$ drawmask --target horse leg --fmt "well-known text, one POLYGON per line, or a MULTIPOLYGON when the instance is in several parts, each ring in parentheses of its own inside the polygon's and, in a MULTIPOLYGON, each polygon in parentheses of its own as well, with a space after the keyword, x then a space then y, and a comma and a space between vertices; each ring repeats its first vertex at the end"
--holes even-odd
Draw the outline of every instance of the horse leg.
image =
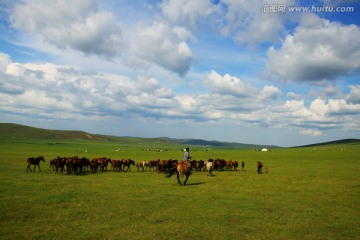
POLYGON ((177 174, 178 184, 182 185, 181 180, 180 182, 179 172, 177 170, 177 174))
POLYGON ((187 173, 186 176, 186 180, 184 182, 184 186, 185 186, 190 174, 191 173, 187 173))
POLYGON ((41 172, 40 165, 38 165, 39 171, 40 172, 41 172))
POLYGON ((29 169, 31 173, 32 171, 30 167, 30 164, 28 164, 27 169, 27 173, 29 169))

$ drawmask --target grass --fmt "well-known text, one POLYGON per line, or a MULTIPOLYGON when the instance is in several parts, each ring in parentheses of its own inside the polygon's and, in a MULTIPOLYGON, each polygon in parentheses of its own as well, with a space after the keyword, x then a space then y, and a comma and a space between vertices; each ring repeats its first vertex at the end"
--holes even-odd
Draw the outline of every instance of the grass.
POLYGON ((203 239, 360 239, 360 219, 360 149, 359 145, 337 145, 326 147, 294 149, 277 149, 270 152, 256 152, 252 150, 237 150, 215 149, 207 152, 195 147, 191 147, 191 153, 194 159, 207 159, 211 157, 237 160, 246 162, 246 171, 216 171, 214 177, 209 177, 204 173, 194 173, 189 179, 188 186, 183 187, 176 185, 176 176, 168 179, 162 174, 151 172, 137 172, 133 165, 131 173, 105 172, 80 176, 55 175, 49 168, 49 160, 57 156, 71 156, 75 155, 91 157, 105 156, 117 159, 129 157, 137 161, 148 159, 183 158, 178 146, 143 145, 111 142, 39 140, 30 141, 0 141, 1 163, 2 168, 0 176, 0 239, 203 239), (42 172, 26 173, 26 157, 44 155, 46 160, 41 166, 42 172), (269 173, 260 175, 256 173, 256 161, 262 161, 265 165, 269 165, 269 173), (154 151, 161 148, 167 150, 162 152, 154 151), (150 146, 150 152, 145 150, 150 146))

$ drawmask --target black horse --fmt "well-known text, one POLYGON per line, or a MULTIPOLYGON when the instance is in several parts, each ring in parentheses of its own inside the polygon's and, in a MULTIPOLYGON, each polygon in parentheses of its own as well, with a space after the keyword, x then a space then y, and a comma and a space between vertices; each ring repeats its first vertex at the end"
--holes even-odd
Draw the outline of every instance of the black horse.
POLYGON ((34 171, 35 173, 35 169, 37 165, 39 169, 39 171, 41 171, 40 167, 39 163, 40 165, 40 161, 46 162, 45 161, 45 160, 43 156, 39 156, 41 157, 32 157, 28 158, 27 162, 28 164, 27 169, 27 173, 29 169, 31 173, 32 171, 30 167, 32 165, 34 165, 34 171))
POLYGON ((257 164, 258 174, 262 174, 262 170, 263 164, 262 162, 257 162, 257 164))

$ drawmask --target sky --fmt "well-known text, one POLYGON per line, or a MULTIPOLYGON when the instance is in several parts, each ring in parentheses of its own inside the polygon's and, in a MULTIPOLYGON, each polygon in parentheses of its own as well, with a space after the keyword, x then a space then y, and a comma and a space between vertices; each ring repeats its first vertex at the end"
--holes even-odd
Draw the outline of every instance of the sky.
POLYGON ((98 134, 152 138, 156 137, 189 138, 288 147, 349 138, 360 138, 360 2, 353 0, 321 0, 317 1, 277 0, 99 0, 1 0, 0 8, 0 122, 21 124, 51 129, 78 130, 98 134))

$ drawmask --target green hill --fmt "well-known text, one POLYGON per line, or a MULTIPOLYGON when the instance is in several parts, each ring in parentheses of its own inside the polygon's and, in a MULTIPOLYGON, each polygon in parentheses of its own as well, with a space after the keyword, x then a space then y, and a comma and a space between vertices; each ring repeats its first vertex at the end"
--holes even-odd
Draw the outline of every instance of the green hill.
POLYGON ((80 139, 98 141, 105 141, 115 140, 110 137, 98 135, 91 134, 81 131, 54 130, 43 129, 16 124, 10 123, 0 123, 0 139, 6 140, 7 139, 32 139, 63 140, 67 140, 80 139))
MULTIPOLYGON (((209 141, 201 139, 176 139, 163 137, 157 138, 149 138, 127 137, 112 136, 88 133, 83 131, 57 130, 52 130, 32 127, 18 124, 8 123, 0 123, 0 140, 59 140, 57 141, 68 140, 93 141, 105 142, 104 141, 133 145, 131 144, 160 144, 174 146, 188 146, 209 147, 213 147, 235 149, 259 149, 264 147, 269 148, 280 148, 277 146, 269 146, 231 142, 209 141)), ((345 139, 334 141, 314 144, 301 146, 296 147, 314 147, 330 145, 345 145, 349 144, 353 145, 356 144, 360 145, 360 139, 345 139)))
POLYGON ((296 146, 299 147, 322 147, 338 145, 338 146, 353 145, 359 145, 360 147, 360 139, 341 139, 343 140, 338 140, 325 142, 312 144, 300 146, 296 146))
POLYGON ((255 148, 257 149, 265 147, 269 148, 279 148, 276 146, 267 146, 252 144, 247 144, 232 142, 209 141, 200 139, 178 139, 162 137, 156 138, 123 137, 94 134, 81 131, 57 130, 52 130, 32 127, 18 124, 8 123, 0 123, 0 140, 47 140, 51 141, 54 140, 58 141, 69 140, 101 141, 109 141, 132 145, 146 144, 154 145, 173 146, 182 147, 187 146, 208 147, 212 147, 236 149, 244 149, 255 148))

